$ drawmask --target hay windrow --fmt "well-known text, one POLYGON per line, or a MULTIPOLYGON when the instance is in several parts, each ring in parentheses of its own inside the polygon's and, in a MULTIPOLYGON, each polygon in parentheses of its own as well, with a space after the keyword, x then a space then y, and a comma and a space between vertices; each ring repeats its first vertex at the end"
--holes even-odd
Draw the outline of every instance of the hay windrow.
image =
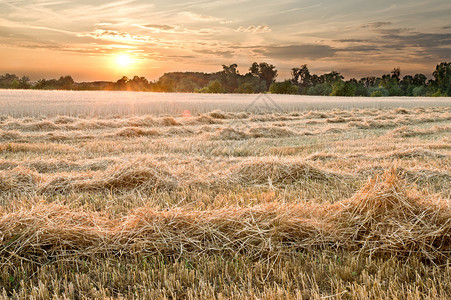
POLYGON ((69 124, 77 122, 79 119, 74 117, 66 116, 59 116, 55 118, 54 117, 53 122, 58 125, 63 124, 69 124))
POLYGON ((181 126, 183 125, 174 118, 172 117, 165 117, 160 119, 159 120, 159 124, 162 126, 181 126))
POLYGON ((77 191, 128 191, 133 189, 148 190, 171 190, 177 187, 178 183, 176 179, 162 166, 156 163, 143 161, 135 161, 130 163, 114 165, 110 167, 104 172, 97 173, 90 177, 63 177, 57 176, 39 188, 39 193, 65 193, 77 191))
MULTIPOLYGON (((398 177, 407 182, 411 184, 415 184, 422 188, 426 187, 431 188, 437 192, 440 191, 447 193, 451 190, 451 173, 448 171, 441 171, 424 169, 414 170, 409 170, 404 168, 398 167, 399 168, 394 168, 394 172, 398 173, 398 177)), ((357 171, 358 176, 362 178, 367 178, 376 175, 380 175, 384 174, 385 170, 382 166, 375 166, 371 167, 362 168, 357 171)))
POLYGON ((391 121, 382 121, 372 120, 368 120, 363 122, 356 121, 352 121, 347 124, 348 127, 354 127, 360 129, 376 129, 393 128, 398 126, 397 122, 391 121))
POLYGON ((10 130, 6 131, 0 130, 0 140, 16 140, 24 138, 24 136, 18 131, 14 130, 10 130))
POLYGON ((305 158, 307 159, 305 160, 310 160, 314 161, 318 160, 322 161, 323 160, 331 160, 340 158, 341 157, 336 154, 330 153, 324 153, 318 152, 320 153, 314 153, 305 158))
POLYGON ((186 120, 186 124, 191 125, 204 125, 217 124, 221 124, 224 122, 221 120, 208 115, 200 115, 200 116, 186 120))
MULTIPOLYGON (((273 97, 285 112, 259 112, 258 106, 248 112, 238 112, 243 105, 240 101, 204 105, 202 101, 187 101, 169 108, 143 101, 118 100, 123 110, 113 105, 97 105, 91 108, 75 102, 77 109, 62 106, 64 99, 54 99, 59 110, 47 111, 41 103, 10 115, 5 110, 0 117, 0 281, 0 298, 34 299, 185 298, 201 299, 224 298, 298 299, 349 298, 447 299, 451 290, 450 275, 451 144, 448 99, 403 99, 407 113, 391 108, 351 109, 359 99, 335 99, 329 103, 320 103, 321 99, 308 98, 309 105, 302 107, 293 96, 293 105, 273 97), (46 121, 53 122, 59 130, 22 130, 46 121), (412 138, 392 135, 393 130, 405 126, 414 133, 412 138), (347 127, 348 122, 365 123, 366 128, 347 127), (186 124, 202 115, 208 117, 200 123, 186 124), (368 128, 374 123, 396 127, 368 128), (250 134, 250 128, 260 128, 256 136, 250 134), (413 108, 414 104, 441 107, 413 108), (394 165, 395 173, 383 174, 394 165), (305 116, 314 106, 318 111, 305 116), (145 135, 156 130, 159 136, 145 135), (331 109, 339 103, 342 109, 331 109), (283 129, 273 133, 271 128, 283 129), (223 124, 209 124, 213 120, 223 124)), ((240 96, 246 102, 255 96, 240 96)), ((15 108, 7 104, 6 109, 12 112, 15 108)), ((378 105, 369 100, 368 107, 378 105)), ((126 94, 108 93, 118 97, 126 94)))
POLYGON ((343 175, 327 171, 323 171, 304 162, 300 161, 292 161, 273 159, 263 159, 261 160, 251 160, 245 161, 230 169, 226 178, 218 180, 221 181, 231 183, 238 183, 244 186, 247 185, 261 185, 272 184, 276 185, 305 183, 311 181, 316 181, 328 183, 347 178, 343 175))
POLYGON ((451 126, 445 125, 447 126, 435 126, 431 128, 427 129, 418 129, 412 128, 405 126, 397 128, 389 132, 388 131, 388 135, 393 137, 400 138, 431 135, 438 133, 444 133, 451 132, 451 126))
POLYGON ((289 205, 274 203, 245 208, 230 207, 205 211, 179 208, 162 211, 146 207, 138 209, 119 219, 113 219, 91 212, 75 211, 60 205, 43 203, 15 211, 0 211, 0 244, 7 250, 0 253, 4 258, 12 253, 20 257, 29 256, 41 257, 76 254, 88 255, 118 252, 128 253, 141 252, 166 256, 182 256, 188 253, 219 253, 232 256, 242 252, 252 258, 277 252, 279 256, 294 250, 317 248, 340 248, 373 256, 395 255, 399 257, 416 257, 432 260, 440 260, 448 257, 451 250, 451 211, 449 206, 437 199, 422 196, 412 189, 393 170, 380 177, 376 176, 351 198, 334 204, 318 204, 305 202, 289 205))
POLYGON ((249 137, 246 133, 236 129, 234 129, 230 127, 225 127, 227 128, 221 128, 216 130, 213 134, 209 135, 209 139, 216 140, 244 140, 249 138, 249 137))
POLYGON ((396 159, 411 158, 443 158, 450 157, 450 155, 443 154, 425 149, 419 148, 413 148, 415 149, 410 149, 404 150, 394 151, 383 156, 380 157, 383 158, 396 159))
POLYGON ((51 121, 45 120, 46 121, 41 121, 29 123, 24 123, 17 121, 13 121, 8 123, 3 126, 3 128, 10 129, 12 129, 22 131, 50 131, 59 130, 60 126, 57 125, 51 121))
POLYGON ((11 170, 0 171, 0 192, 34 192, 37 188, 43 179, 41 175, 36 172, 24 167, 18 166, 11 170))
POLYGON ((131 137, 150 136, 159 136, 160 134, 158 130, 152 129, 149 130, 143 129, 139 127, 125 127, 127 128, 123 128, 116 132, 112 134, 112 136, 125 137, 131 137))
POLYGON ((302 117, 305 119, 324 119, 331 118, 333 117, 329 114, 324 112, 316 111, 311 111, 307 113, 302 117))
POLYGON ((351 198, 332 205, 328 222, 334 223, 332 235, 344 246, 352 248, 357 251, 367 253, 371 255, 377 254, 406 256, 415 255, 431 260, 448 257, 451 250, 451 210, 447 204, 422 197, 408 186, 407 182, 401 179, 396 170, 392 169, 381 177, 377 176, 369 180, 367 184, 351 198))
POLYGON ((298 134, 290 130, 291 129, 277 127, 273 126, 261 126, 257 127, 250 128, 247 134, 255 138, 276 138, 291 137, 298 136, 298 134))
POLYGON ((326 119, 326 122, 329 123, 346 123, 348 120, 342 117, 336 117, 334 118, 330 118, 326 119))
POLYGON ((126 122, 128 126, 133 127, 149 127, 156 126, 158 125, 158 121, 157 121, 151 116, 142 116, 144 117, 128 119, 126 122))
POLYGON ((233 117, 230 115, 220 110, 214 110, 208 114, 209 116, 215 119, 229 119, 233 117))
POLYGON ((125 125, 121 122, 109 120, 95 119, 80 119, 79 121, 72 123, 61 125, 62 128, 66 130, 88 130, 118 128, 122 127, 125 125))

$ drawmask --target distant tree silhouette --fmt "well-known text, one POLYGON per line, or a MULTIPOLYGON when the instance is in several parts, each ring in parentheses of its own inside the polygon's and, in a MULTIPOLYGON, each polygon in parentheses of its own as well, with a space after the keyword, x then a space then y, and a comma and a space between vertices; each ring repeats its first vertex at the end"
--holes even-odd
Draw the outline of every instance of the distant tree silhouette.
POLYGON ((274 66, 265 62, 259 64, 255 62, 254 62, 249 69, 250 73, 256 76, 257 76, 266 82, 267 90, 274 81, 277 76, 278 71, 276 70, 274 66))
POLYGON ((436 66, 436 68, 434 72, 433 71, 433 75, 435 79, 434 85, 438 88, 438 91, 443 95, 451 96, 451 63, 443 62, 436 66))
POLYGON ((296 94, 298 93, 298 89, 296 85, 293 84, 291 80, 286 80, 282 82, 273 82, 270 87, 269 90, 270 93, 275 94, 296 94))
POLYGON ((195 92, 218 93, 261 93, 269 90, 272 93, 306 94, 310 95, 371 96, 451 96, 451 63, 443 62, 437 65, 433 75, 433 79, 428 79, 426 75, 418 73, 413 76, 407 75, 401 78, 401 71, 399 67, 380 77, 369 76, 363 77, 359 80, 352 78, 345 82, 340 72, 334 71, 320 75, 311 73, 306 64, 291 69, 291 79, 280 82, 274 81, 278 74, 274 65, 263 62, 259 63, 255 62, 249 67, 249 72, 243 75, 238 72, 238 64, 222 65, 222 70, 213 73, 193 72, 176 72, 166 73, 156 81, 150 82, 143 76, 135 76, 131 79, 125 76, 114 82, 102 81, 76 83, 70 75, 62 76, 57 79, 41 79, 33 84, 27 76, 18 77, 17 75, 7 73, 0 76, 0 88, 7 89, 27 89, 92 90, 152 91, 157 92, 195 92))

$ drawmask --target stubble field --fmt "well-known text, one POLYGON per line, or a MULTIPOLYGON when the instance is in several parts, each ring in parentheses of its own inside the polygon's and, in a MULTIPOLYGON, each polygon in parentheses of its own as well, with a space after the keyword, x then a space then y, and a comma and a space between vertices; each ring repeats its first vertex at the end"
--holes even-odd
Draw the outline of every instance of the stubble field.
POLYGON ((297 105, 294 97, 279 105, 282 111, 243 104, 180 104, 158 108, 142 102, 121 114, 114 105, 87 105, 91 110, 52 104, 46 107, 41 101, 34 113, 30 109, 33 99, 23 102, 12 99, 8 106, 3 103, 0 119, 0 297, 44 299, 54 298, 233 299, 449 299, 451 295, 451 101, 442 99, 439 106, 430 99, 409 104, 406 99, 398 106, 370 102, 328 107, 297 105))

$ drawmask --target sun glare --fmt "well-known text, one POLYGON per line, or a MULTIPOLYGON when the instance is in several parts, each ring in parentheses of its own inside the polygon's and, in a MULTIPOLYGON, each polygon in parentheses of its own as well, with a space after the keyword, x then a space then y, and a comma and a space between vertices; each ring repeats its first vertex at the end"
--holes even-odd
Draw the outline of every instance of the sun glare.
POLYGON ((125 67, 129 66, 132 62, 131 58, 127 55, 125 54, 121 54, 123 55, 119 55, 117 59, 117 62, 120 66, 125 67))

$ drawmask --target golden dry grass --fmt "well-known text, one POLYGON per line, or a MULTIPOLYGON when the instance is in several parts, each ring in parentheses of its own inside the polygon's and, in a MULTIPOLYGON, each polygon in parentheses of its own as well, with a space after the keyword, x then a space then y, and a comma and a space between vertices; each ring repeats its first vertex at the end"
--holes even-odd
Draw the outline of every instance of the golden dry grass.
POLYGON ((359 109, 280 113, 231 112, 216 110, 192 117, 177 115, 115 115, 107 116, 63 115, 50 118, 6 116, 0 119, 0 297, 43 299, 53 298, 226 299, 393 299, 448 299, 451 295, 450 241, 451 229, 451 141, 448 136, 451 109, 447 107, 401 108, 359 109))
MULTIPOLYGON (((0 220, 1 239, 7 246, 2 250, 6 255, 41 258, 44 254, 54 257, 73 255, 90 255, 120 252, 131 254, 144 251, 150 255, 161 255, 165 257, 181 256, 185 253, 216 253, 232 257, 238 253, 245 253, 250 258, 272 255, 282 255, 303 249, 335 249, 340 248, 369 256, 392 255, 399 257, 413 256, 434 261, 446 260, 451 252, 451 209, 446 203, 434 198, 421 196, 409 188, 406 182, 400 179, 394 169, 380 177, 376 176, 351 198, 332 204, 305 203, 293 205, 286 205, 275 203, 244 208, 236 207, 200 211, 189 208, 177 208, 161 211, 146 207, 135 210, 121 219, 110 219, 97 213, 78 211, 56 204, 39 203, 27 209, 2 213, 0 220)), ((124 176, 94 185, 79 187, 85 189, 113 186, 117 188, 129 188, 145 181, 134 171, 133 178, 123 170, 119 170, 124 176)), ((323 179, 324 174, 315 174, 323 179)), ((33 181, 25 178, 27 184, 33 181)))

